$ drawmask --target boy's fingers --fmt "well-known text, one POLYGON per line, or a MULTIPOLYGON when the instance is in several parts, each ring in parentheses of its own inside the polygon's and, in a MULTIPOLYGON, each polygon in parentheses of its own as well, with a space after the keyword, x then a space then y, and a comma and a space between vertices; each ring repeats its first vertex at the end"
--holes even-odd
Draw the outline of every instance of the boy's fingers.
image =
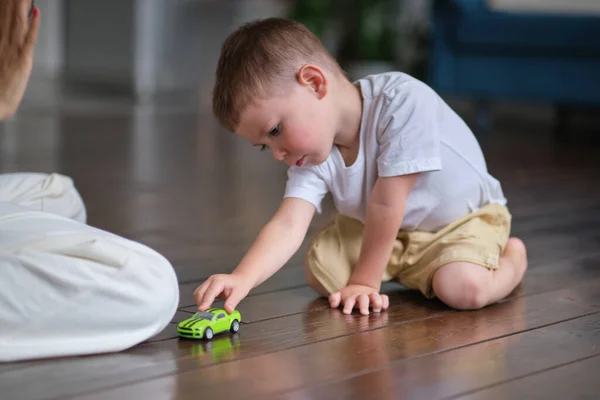
POLYGON ((357 299, 353 296, 346 298, 344 302, 343 313, 346 314, 351 314, 352 311, 355 305, 355 300, 357 299))
POLYGON ((194 291, 194 295, 201 292, 201 291, 205 290, 205 286, 206 286, 210 279, 205 281, 197 287, 194 291))
POLYGON ((228 301, 224 303, 224 308, 229 314, 233 313, 237 304, 236 302, 228 301))
POLYGON ((389 297, 386 295, 381 295, 382 301, 382 310, 387 310, 389 306, 389 297))
POLYGON ((211 284, 205 293, 202 302, 201 306, 204 306, 209 307, 214 301, 217 296, 221 293, 224 288, 224 284, 220 281, 215 280, 211 284))
POLYGON ((341 299, 341 294, 340 292, 336 292, 332 294, 331 294, 329 298, 330 306, 332 308, 336 308, 340 305, 341 299))
POLYGON ((202 286, 199 286, 195 291, 193 295, 197 306, 200 306, 203 296, 205 289, 202 288, 202 286))
POLYGON ((369 295, 370 303, 371 301, 371 306, 374 312, 380 312, 383 306, 383 302, 382 297, 379 293, 374 292, 369 295))
POLYGON ((196 303, 199 305, 207 289, 210 285, 212 281, 210 278, 204 282, 199 286, 195 289, 194 294, 195 300, 196 298, 196 303))
POLYGON ((243 296, 241 294, 239 290, 234 289, 229 297, 226 301, 224 305, 225 309, 228 313, 232 313, 233 312, 243 296))
POLYGON ((369 298, 370 297, 365 294, 361 294, 358 298, 358 303, 360 311, 362 315, 368 315, 369 313, 369 298))
POLYGON ((204 294, 204 300, 209 302, 212 303, 218 295, 222 292, 225 287, 225 286, 222 282, 218 280, 214 280, 208 288, 204 294))

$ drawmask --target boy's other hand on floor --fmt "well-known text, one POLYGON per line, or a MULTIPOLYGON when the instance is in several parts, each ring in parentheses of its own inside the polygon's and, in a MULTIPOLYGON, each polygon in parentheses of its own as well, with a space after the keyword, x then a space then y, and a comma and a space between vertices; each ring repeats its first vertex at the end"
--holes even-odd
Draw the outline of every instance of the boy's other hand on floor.
POLYGON ((204 311, 210 307, 216 298, 226 301, 224 307, 228 313, 232 313, 235 309, 240 301, 247 295, 252 287, 248 279, 243 276, 234 274, 218 274, 210 277, 194 291, 194 296, 199 311, 204 311))
POLYGON ((349 285, 339 291, 334 293, 329 296, 329 300, 331 308, 336 308, 342 304, 343 304, 343 314, 350 314, 354 308, 358 308, 363 315, 369 315, 369 308, 373 308, 373 312, 378 312, 386 310, 389 306, 389 299, 387 295, 378 293, 378 291, 371 287, 362 285, 357 285, 349 285))

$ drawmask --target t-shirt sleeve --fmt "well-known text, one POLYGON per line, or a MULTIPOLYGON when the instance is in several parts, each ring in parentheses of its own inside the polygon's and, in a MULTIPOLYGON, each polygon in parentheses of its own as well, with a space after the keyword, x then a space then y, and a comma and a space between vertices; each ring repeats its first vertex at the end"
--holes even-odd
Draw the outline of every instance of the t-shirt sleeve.
POLYGON ((377 159, 378 175, 382 177, 396 176, 428 171, 440 170, 442 166, 440 152, 439 115, 439 99, 433 90, 423 83, 419 82, 406 83, 394 93, 386 97, 379 120, 378 131, 378 143, 379 153, 377 159))
POLYGON ((293 166, 288 169, 288 177, 284 198, 294 197, 303 199, 311 203, 315 206, 317 212, 320 213, 322 212, 321 204, 323 199, 328 192, 328 187, 326 182, 314 168, 306 167, 297 167, 293 166))

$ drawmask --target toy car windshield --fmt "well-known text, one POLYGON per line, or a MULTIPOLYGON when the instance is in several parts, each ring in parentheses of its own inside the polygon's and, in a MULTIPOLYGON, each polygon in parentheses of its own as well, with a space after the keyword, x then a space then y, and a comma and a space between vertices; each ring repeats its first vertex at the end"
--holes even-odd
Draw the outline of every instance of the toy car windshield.
POLYGON ((212 320, 212 319, 214 315, 212 313, 206 312, 197 312, 194 316, 195 318, 207 320, 212 320))

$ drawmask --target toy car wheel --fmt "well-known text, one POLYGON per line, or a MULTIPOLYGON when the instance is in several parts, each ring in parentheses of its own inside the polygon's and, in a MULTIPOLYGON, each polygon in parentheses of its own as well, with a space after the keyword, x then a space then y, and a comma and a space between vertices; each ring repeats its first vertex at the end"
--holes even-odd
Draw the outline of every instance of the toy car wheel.
POLYGON ((205 332, 204 333, 204 338, 209 340, 213 338, 213 332, 211 328, 206 328, 205 332))
POLYGON ((239 331, 240 325, 238 321, 236 320, 234 320, 231 325, 231 332, 233 332, 235 333, 239 331))

